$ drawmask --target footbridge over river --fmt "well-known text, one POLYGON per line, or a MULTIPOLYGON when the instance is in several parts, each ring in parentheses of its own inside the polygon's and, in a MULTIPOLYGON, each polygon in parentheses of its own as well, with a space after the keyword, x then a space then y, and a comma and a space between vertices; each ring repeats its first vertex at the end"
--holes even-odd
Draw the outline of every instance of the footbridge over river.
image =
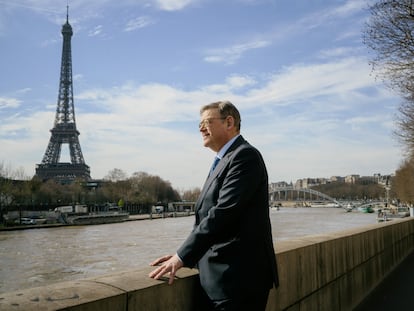
POLYGON ((341 205, 336 199, 329 196, 321 192, 308 188, 296 188, 292 186, 286 186, 284 187, 280 187, 274 188, 269 191, 269 199, 271 204, 282 201, 294 200, 309 201, 325 201, 334 203, 341 207, 341 205))

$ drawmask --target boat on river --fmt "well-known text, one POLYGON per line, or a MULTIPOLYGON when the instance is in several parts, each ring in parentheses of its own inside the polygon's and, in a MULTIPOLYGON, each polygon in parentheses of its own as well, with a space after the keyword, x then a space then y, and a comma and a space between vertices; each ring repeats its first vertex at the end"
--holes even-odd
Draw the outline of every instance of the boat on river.
POLYGON ((367 205, 367 206, 358 207, 358 211, 365 213, 373 213, 375 212, 372 206, 371 205, 367 205))
POLYGON ((121 211, 110 211, 106 212, 99 212, 91 213, 80 215, 75 215, 67 216, 66 219, 67 224, 74 225, 90 225, 101 224, 114 223, 126 221, 129 217, 129 213, 121 211))
POLYGON ((345 207, 345 211, 348 212, 352 212, 352 211, 354 207, 351 203, 348 203, 345 207))
POLYGON ((59 220, 63 223, 69 225, 93 225, 100 224, 115 223, 122 222, 128 220, 129 216, 129 212, 124 212, 121 208, 115 205, 106 205, 103 210, 88 212, 88 207, 84 205, 77 205, 73 206, 65 206, 57 207, 54 211, 60 213, 59 220))

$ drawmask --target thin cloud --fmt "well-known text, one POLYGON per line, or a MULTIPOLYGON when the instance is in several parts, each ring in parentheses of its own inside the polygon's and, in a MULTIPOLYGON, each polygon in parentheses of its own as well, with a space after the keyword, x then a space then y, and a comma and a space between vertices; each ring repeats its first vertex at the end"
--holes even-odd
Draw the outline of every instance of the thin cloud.
POLYGON ((33 90, 30 88, 22 88, 24 89, 20 89, 16 91, 16 94, 20 94, 19 95, 28 93, 29 92, 33 90))
MULTIPOLYGON (((227 65, 232 65, 242 58, 244 54, 254 49, 264 48, 277 43, 280 43, 294 36, 299 33, 315 31, 315 29, 325 25, 338 19, 343 19, 360 10, 366 4, 364 0, 352 0, 339 7, 329 8, 323 11, 315 12, 305 16, 294 23, 291 23, 287 25, 280 25, 276 27, 277 31, 270 31, 267 33, 261 34, 262 39, 254 39, 248 42, 237 44, 224 48, 214 48, 206 50, 205 54, 204 61, 210 63, 223 63, 227 65), (281 33, 280 28, 284 29, 281 33)), ((359 36, 359 32, 347 30, 345 35, 343 34, 342 38, 352 36, 359 36)))
POLYGON ((347 47, 343 47, 339 46, 334 48, 323 50, 322 49, 319 53, 319 57, 322 59, 331 59, 334 57, 348 57, 351 55, 355 55, 356 53, 355 48, 347 47))
POLYGON ((367 0, 347 0, 344 5, 340 6, 331 11, 334 13, 331 15, 336 16, 346 17, 348 16, 355 13, 367 8, 367 0))
POLYGON ((176 11, 181 10, 190 5, 198 1, 194 0, 155 0, 156 6, 161 9, 163 10, 170 11, 176 11))
POLYGON ((249 90, 251 87, 257 83, 254 78, 246 75, 233 75, 225 79, 225 83, 217 84, 213 84, 206 86, 202 88, 204 91, 214 93, 218 95, 221 93, 222 97, 229 96, 233 96, 232 92, 237 91, 249 90))
POLYGON ((21 102, 20 100, 14 98, 0 97, 0 110, 11 108, 17 108, 20 106, 21 102))
MULTIPOLYGON (((263 35, 268 37, 273 44, 281 44, 286 41, 301 34, 311 33, 320 28, 324 28, 328 25, 332 24, 333 25, 341 21, 346 21, 347 27, 338 29, 338 33, 335 34, 335 40, 338 40, 351 37, 351 36, 360 37, 360 19, 359 19, 351 14, 357 13, 362 10, 362 8, 366 7, 366 0, 349 0, 342 5, 329 7, 325 9, 312 12, 300 18, 293 23, 292 22, 276 25, 278 26, 273 28, 277 30, 275 30, 263 35), (283 32, 279 30, 283 28, 283 32)), ((339 26, 332 27, 336 28, 339 26)))
POLYGON ((147 16, 141 16, 128 21, 126 26, 123 30, 127 32, 132 31, 150 26, 150 25, 155 24, 155 21, 151 18, 147 16))
POLYGON ((299 20, 298 25, 307 25, 307 30, 312 29, 331 22, 335 22, 339 19, 345 19, 360 11, 367 6, 366 0, 349 0, 342 5, 336 6, 312 13, 299 20))
POLYGON ((33 11, 43 13, 58 13, 56 2, 56 1, 51 0, 47 1, 47 0, 40 3, 36 0, 13 0, 15 1, 0 0, 0 3, 4 5, 5 8, 10 10, 12 9, 21 8, 33 10, 33 11))
POLYGON ((93 37, 101 35, 103 30, 103 26, 102 25, 98 25, 93 28, 93 29, 88 32, 88 36, 91 37, 93 37))
POLYGON ((279 73, 273 75, 271 79, 263 86, 259 88, 253 89, 247 94, 253 102, 269 103, 280 105, 288 105, 296 101, 301 101, 306 98, 314 98, 327 95, 336 96, 355 90, 372 86, 376 83, 369 76, 370 69, 364 58, 351 57, 330 62, 309 64, 297 64, 287 67, 279 73))
POLYGON ((46 47, 60 43, 61 43, 61 39, 55 38, 45 39, 40 45, 43 47, 46 47))
POLYGON ((204 58, 204 61, 211 63, 223 63, 229 65, 236 63, 244 54, 249 52, 250 50, 264 48, 270 45, 272 42, 265 40, 253 40, 253 41, 237 44, 224 48, 217 48, 208 50, 204 53, 207 54, 204 58))

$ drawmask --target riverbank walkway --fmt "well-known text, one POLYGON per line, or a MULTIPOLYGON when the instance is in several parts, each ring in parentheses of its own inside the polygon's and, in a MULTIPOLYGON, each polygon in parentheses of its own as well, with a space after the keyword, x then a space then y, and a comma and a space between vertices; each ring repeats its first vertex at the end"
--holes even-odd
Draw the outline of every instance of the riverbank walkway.
POLYGON ((412 252, 401 264, 374 289, 354 311, 368 311, 372 310, 385 311, 409 311, 414 310, 414 252, 412 252))

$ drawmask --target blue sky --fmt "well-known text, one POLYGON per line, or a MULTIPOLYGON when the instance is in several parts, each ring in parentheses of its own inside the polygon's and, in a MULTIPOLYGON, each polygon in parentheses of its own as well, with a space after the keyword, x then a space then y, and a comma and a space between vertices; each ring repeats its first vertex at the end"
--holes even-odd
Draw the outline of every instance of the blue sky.
MULTIPOLYGON (((170 181, 174 188, 183 190, 202 186, 215 154, 203 146, 198 129, 199 109, 202 105, 219 100, 231 100, 241 111, 243 136, 262 152, 268 168, 270 182, 295 181, 300 178, 382 174, 391 174, 397 169, 402 159, 401 147, 393 136, 395 116, 400 100, 376 79, 368 63, 370 50, 362 44, 362 29, 369 15, 367 10, 368 0, 143 0, 69 0, 69 21, 73 29, 72 54, 76 121, 83 155, 93 178, 103 178, 111 169, 118 168, 128 174, 143 171, 170 181)), ((0 0, 0 162, 9 167, 23 170, 28 177, 34 174, 36 164, 41 162, 49 140, 56 110, 62 48, 61 26, 66 22, 66 0, 0 0)), ((63 145, 61 162, 69 161, 68 147, 63 145)))

